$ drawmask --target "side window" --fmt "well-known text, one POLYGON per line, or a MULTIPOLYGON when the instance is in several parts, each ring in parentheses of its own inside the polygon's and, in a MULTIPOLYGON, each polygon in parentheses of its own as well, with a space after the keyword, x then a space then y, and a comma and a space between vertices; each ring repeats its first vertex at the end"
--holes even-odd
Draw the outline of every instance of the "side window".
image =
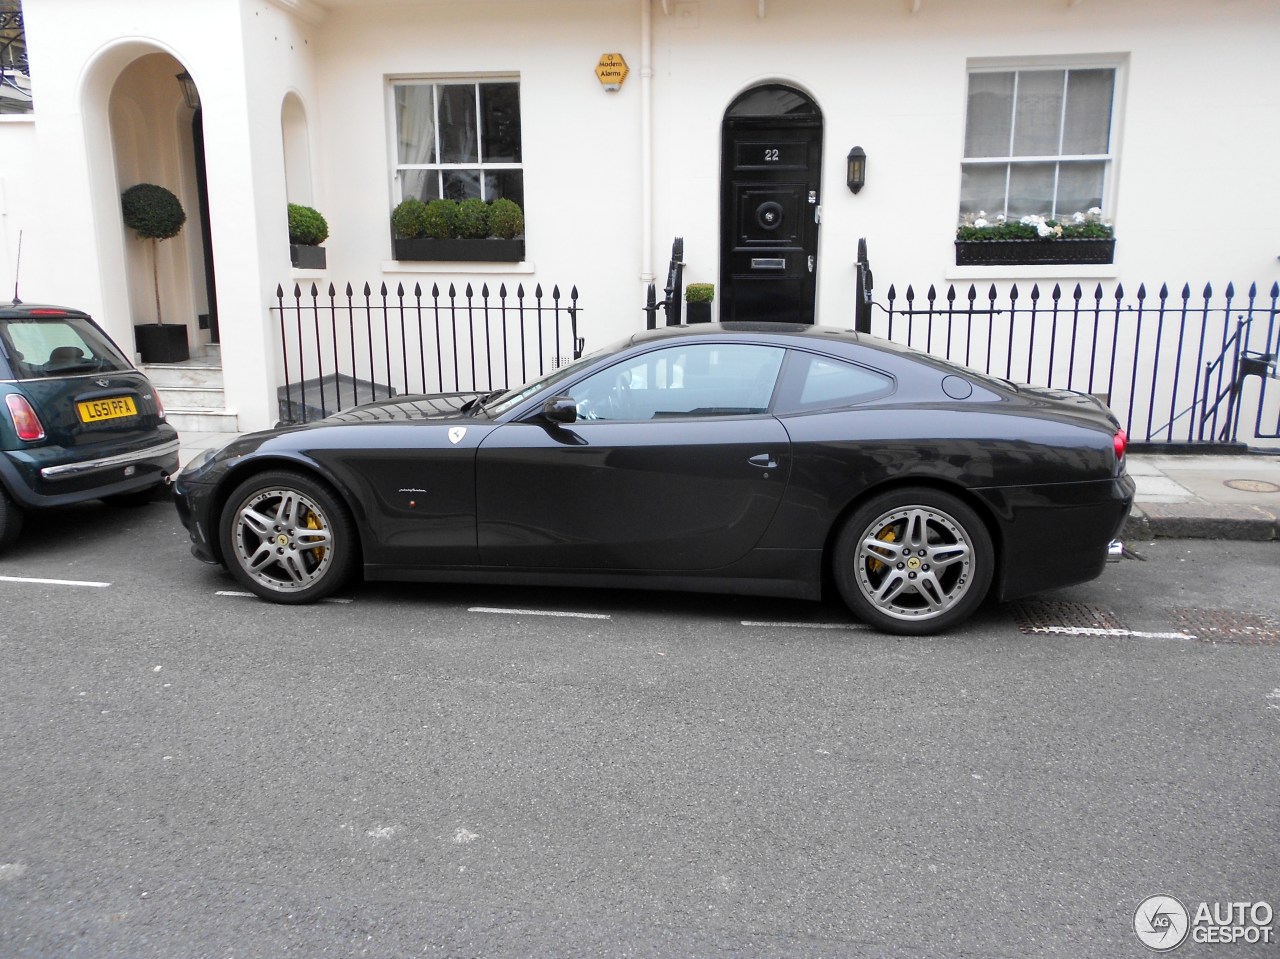
POLYGON ((641 420, 762 414, 768 410, 785 351, 781 348, 754 345, 700 344, 666 347, 610 367, 577 384, 570 393, 578 403, 579 417, 584 420, 641 420))
POLYGON ((33 111, 30 71, 25 40, 25 29, 21 1, 0 3, 0 114, 27 114, 33 111))
POLYGON ((989 223, 1034 215, 1061 220, 1105 205, 1107 183, 1115 158, 1113 142, 1117 68, 1083 65, 1053 68, 971 68, 968 77, 968 96, 960 210, 961 218, 983 215, 989 223))
POLYGON ((438 199, 463 200, 476 197, 488 203, 502 197, 524 206, 519 85, 517 78, 496 78, 480 80, 448 79, 408 79, 392 82, 396 154, 394 172, 398 200, 413 198, 428 201, 438 199))
POLYGON ((893 392, 894 380, 889 375, 851 363, 811 354, 796 352, 788 369, 787 376, 776 407, 776 412, 787 413, 846 407, 893 392))

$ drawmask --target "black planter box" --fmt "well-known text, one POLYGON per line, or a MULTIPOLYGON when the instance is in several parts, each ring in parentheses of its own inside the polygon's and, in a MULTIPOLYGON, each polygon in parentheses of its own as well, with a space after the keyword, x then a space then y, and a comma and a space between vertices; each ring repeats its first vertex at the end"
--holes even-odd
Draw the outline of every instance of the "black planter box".
POLYGON ((690 324, 697 323, 711 323, 711 302, 686 302, 686 323, 690 324))
POLYGON ((326 251, 322 246, 290 244, 291 263, 294 268, 324 270, 327 264, 326 251))
POLYGON ((404 261, 469 261, 492 262, 521 262, 525 255, 525 239, 424 239, 411 239, 393 238, 393 259, 404 261))
POLYGON ((955 263, 960 266, 1030 265, 1047 264, 1112 264, 1114 259, 1115 238, 1101 239, 1033 239, 1019 240, 955 241, 956 254, 955 263))
POLYGON ((134 326, 135 343, 143 363, 171 363, 184 361, 190 358, 187 335, 187 327, 183 324, 143 324, 134 326))

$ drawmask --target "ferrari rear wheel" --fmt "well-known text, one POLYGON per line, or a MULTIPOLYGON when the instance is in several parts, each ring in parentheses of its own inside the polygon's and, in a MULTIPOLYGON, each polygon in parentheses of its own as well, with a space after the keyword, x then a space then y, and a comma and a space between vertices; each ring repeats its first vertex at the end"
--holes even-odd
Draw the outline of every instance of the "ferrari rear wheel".
POLYGON ((220 520, 220 533, 224 559, 232 574, 258 596, 278 603, 295 604, 314 602, 331 594, 345 583, 355 564, 358 550, 354 524, 346 507, 332 490, 316 479, 291 471, 276 471, 258 474, 241 484, 229 497, 220 520))
POLYGON ((837 538, 834 556, 834 575, 844 601, 861 620, 882 631, 896 634, 925 635, 940 632, 965 621, 985 598, 994 572, 994 550, 989 532, 975 511, 955 496, 927 488, 906 488, 882 494, 867 502, 849 517, 837 538))

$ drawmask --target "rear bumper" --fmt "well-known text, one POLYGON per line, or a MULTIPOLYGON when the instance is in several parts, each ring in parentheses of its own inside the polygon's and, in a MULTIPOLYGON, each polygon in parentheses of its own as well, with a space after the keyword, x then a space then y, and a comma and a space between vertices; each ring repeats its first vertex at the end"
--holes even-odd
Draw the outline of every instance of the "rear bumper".
POLYGON ((43 480, 51 480, 64 479, 100 471, 104 471, 148 461, 171 454, 176 459, 179 448, 179 441, 175 439, 150 448, 88 460, 42 467, 39 472, 43 480))
POLYGON ((0 452, 0 481, 15 501, 28 508, 68 505, 92 499, 137 491, 161 484, 179 469, 179 442, 176 431, 166 426, 142 442, 108 450, 79 449, 51 446, 0 452))
POLYGON ((1005 600, 1092 580, 1103 573, 1112 547, 1129 514, 1136 486, 1128 474, 1104 481, 984 489, 976 491, 995 515, 999 526, 1001 565, 995 591, 998 598, 1005 600))

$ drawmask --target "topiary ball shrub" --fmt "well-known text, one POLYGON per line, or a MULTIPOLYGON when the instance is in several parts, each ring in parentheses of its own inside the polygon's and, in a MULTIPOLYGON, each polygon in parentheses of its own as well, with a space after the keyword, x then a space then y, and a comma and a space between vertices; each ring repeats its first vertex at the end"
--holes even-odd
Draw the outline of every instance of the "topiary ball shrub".
POLYGON ((686 302, 691 303, 711 303, 714 299, 714 284, 708 283, 691 283, 686 286, 685 295, 686 302))
POLYGON ((511 239, 523 235, 524 229, 524 215, 518 204, 508 198, 499 198, 490 205, 488 213, 489 229, 493 236, 504 239, 511 239))
POLYGON ((327 222, 323 216, 313 208, 291 203, 288 207, 288 223, 290 244, 309 246, 319 246, 329 235, 327 222))
POLYGON ((469 239, 484 239, 490 235, 489 212, 487 204, 478 198, 471 198, 461 202, 458 208, 457 235, 462 238, 469 239))
POLYGON ((449 239, 458 237, 457 226, 459 205, 456 201, 441 199, 427 203, 422 220, 423 236, 434 239, 449 239))
POLYGON ((162 240, 174 237, 179 233, 186 220, 186 215, 179 200, 171 191, 155 184, 143 183, 128 188, 122 195, 122 211, 125 225, 138 233, 140 237, 162 240))
POLYGON ((402 201, 394 208, 391 218, 391 224, 394 236, 399 239, 414 239, 426 236, 425 224, 427 209, 427 204, 418 198, 410 198, 402 201))

